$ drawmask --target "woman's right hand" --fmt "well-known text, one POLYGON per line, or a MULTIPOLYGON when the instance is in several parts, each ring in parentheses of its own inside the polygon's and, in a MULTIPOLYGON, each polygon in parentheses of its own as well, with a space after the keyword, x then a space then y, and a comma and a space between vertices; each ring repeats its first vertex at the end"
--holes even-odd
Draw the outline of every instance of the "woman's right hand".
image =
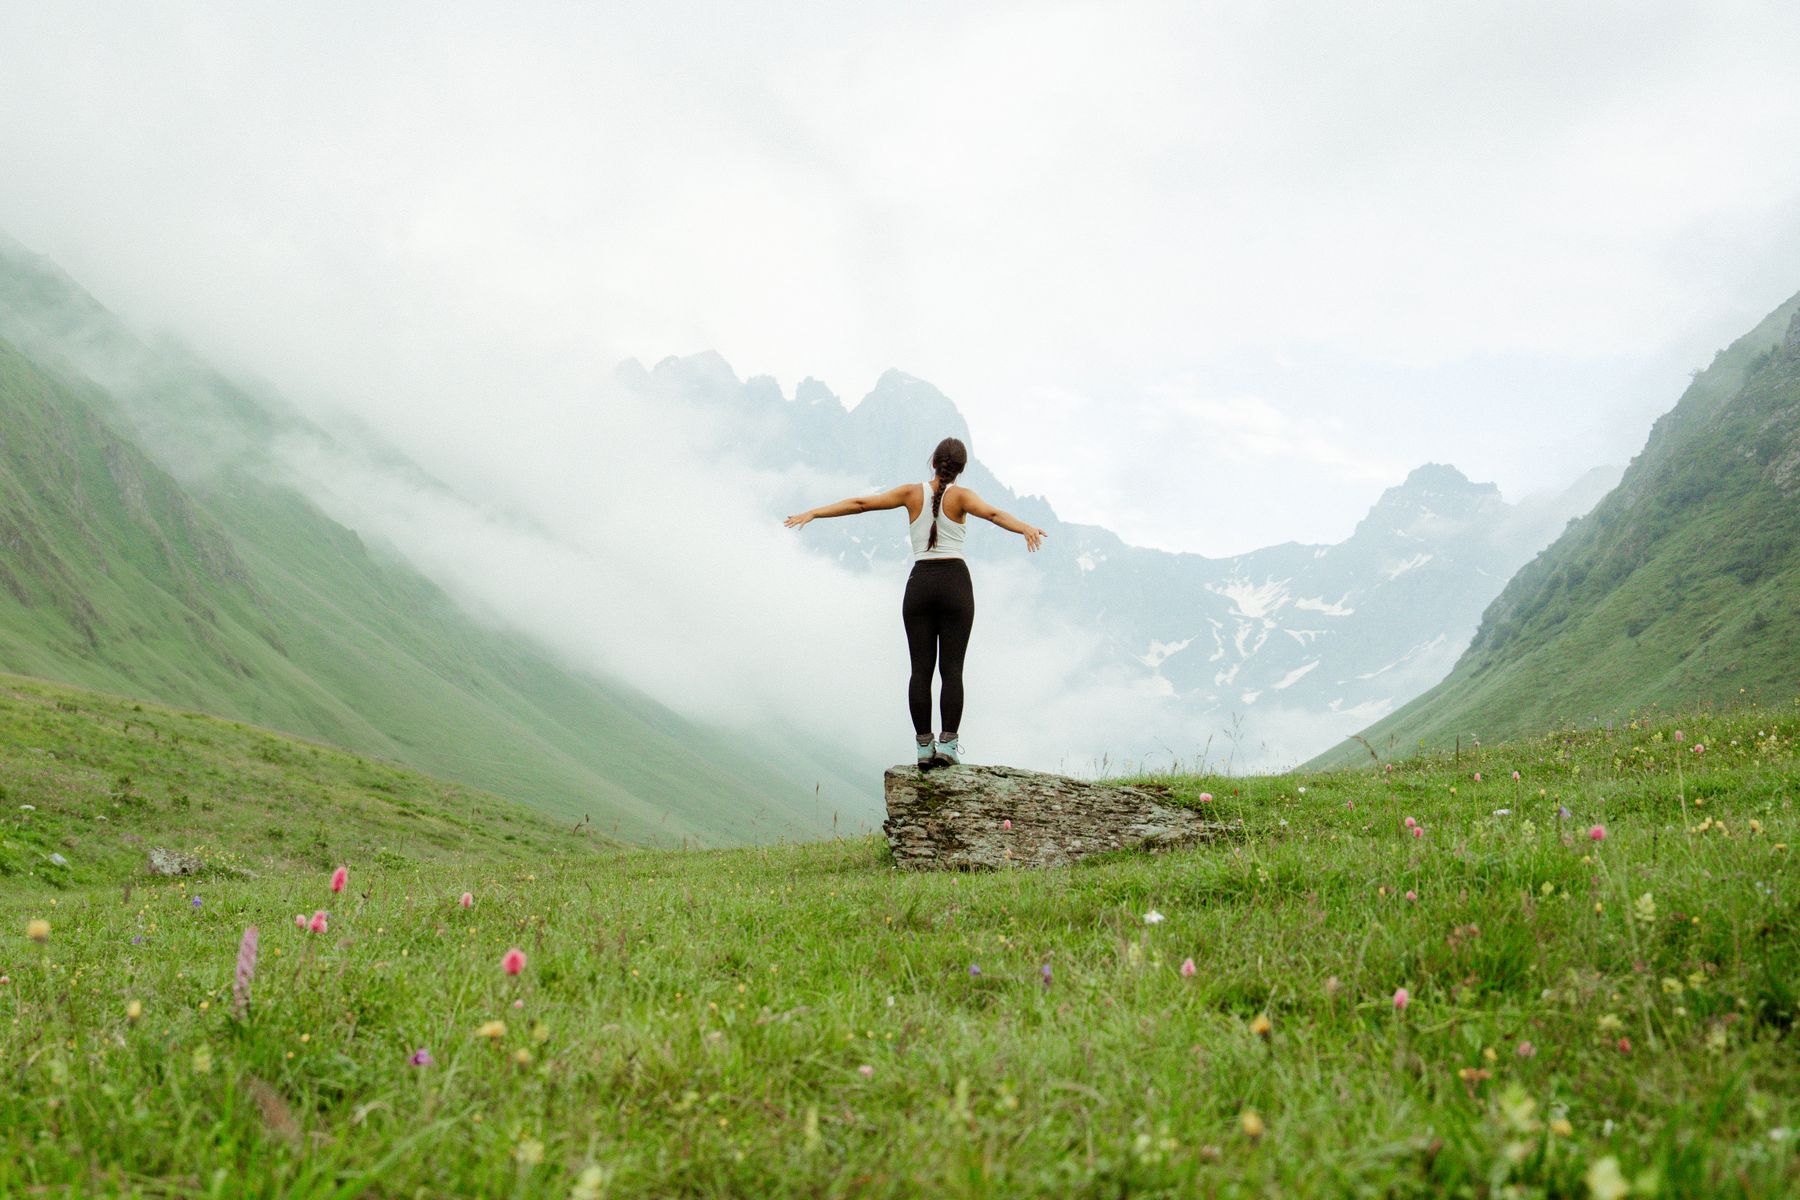
POLYGON ((1047 535, 1043 528, 1029 527, 1022 532, 1026 541, 1028 552, 1035 552, 1039 547, 1042 541, 1047 535))
POLYGON ((806 513, 788 516, 784 522, 784 527, 797 529, 802 527, 814 518, 810 511, 806 513))

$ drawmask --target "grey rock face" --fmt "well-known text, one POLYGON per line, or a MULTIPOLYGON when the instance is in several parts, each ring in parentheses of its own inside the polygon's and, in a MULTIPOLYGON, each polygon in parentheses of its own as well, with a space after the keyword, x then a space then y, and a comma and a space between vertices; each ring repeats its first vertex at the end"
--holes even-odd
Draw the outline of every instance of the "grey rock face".
POLYGON ((953 766, 923 772, 909 765, 890 768, 883 777, 887 814, 883 829, 898 866, 911 870, 989 869, 1062 865, 1092 854, 1125 848, 1161 849, 1230 837, 1234 827, 1163 802, 1146 789, 1096 783, 1004 766, 953 766))
POLYGON ((182 852, 160 848, 153 848, 147 854, 147 869, 150 874, 161 876, 177 876, 199 874, 204 868, 204 862, 196 856, 182 852))

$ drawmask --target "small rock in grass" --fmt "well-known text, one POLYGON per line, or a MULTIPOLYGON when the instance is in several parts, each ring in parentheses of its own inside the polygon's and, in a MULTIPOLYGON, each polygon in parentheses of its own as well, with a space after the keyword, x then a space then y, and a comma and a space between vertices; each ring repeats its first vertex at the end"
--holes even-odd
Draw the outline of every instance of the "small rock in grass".
POLYGON ((147 869, 150 874, 160 876, 179 876, 197 874, 204 869, 204 862, 195 855, 163 848, 153 848, 147 854, 147 869))

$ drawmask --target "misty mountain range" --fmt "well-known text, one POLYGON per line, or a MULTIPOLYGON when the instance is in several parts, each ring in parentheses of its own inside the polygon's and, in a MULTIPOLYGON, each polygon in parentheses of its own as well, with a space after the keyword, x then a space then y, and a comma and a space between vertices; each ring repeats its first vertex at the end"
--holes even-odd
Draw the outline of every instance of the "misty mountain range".
MULTIPOLYGON (((1386 754, 1442 744, 1474 734, 1489 738, 1612 720, 1650 705, 1685 708, 1719 704, 1788 706, 1800 692, 1800 295, 1794 295, 1719 354, 1652 429, 1644 449, 1629 465, 1618 487, 1512 578, 1484 614, 1476 636, 1447 677, 1409 704, 1363 732, 1367 744, 1386 754)), ((1364 747, 1349 743, 1317 757, 1317 766, 1364 761, 1364 747)))
MULTIPOLYGON (((741 381, 717 353, 667 358, 649 370, 633 359, 618 367, 618 379, 638 391, 703 405, 732 431, 723 441, 771 472, 803 465, 858 480, 864 493, 925 477, 928 452, 942 436, 960 437, 971 446, 971 461, 960 482, 1050 534, 1031 565, 1041 580, 1039 600, 1077 626, 1102 632, 1111 667, 1133 673, 1182 709, 1193 748, 1238 720, 1250 760, 1288 766, 1405 703, 1443 677, 1470 641, 1482 613, 1511 576, 1613 487, 1619 469, 1597 467, 1560 492, 1508 504, 1493 483, 1474 483, 1449 465, 1426 464, 1386 491, 1346 540, 1333 546, 1287 543, 1224 559, 1135 547, 1104 528, 1063 522, 1044 498, 1015 494, 982 463, 966 420, 951 400, 927 382, 893 369, 852 409, 815 378, 804 379, 790 397, 767 375, 741 381)), ((885 513, 859 519, 816 522, 805 530, 809 545, 851 570, 903 575, 910 552, 902 522, 885 513)), ((967 553, 976 567, 1023 558, 1017 539, 985 526, 972 532, 967 553)), ((837 498, 794 491, 792 511, 837 498)), ((1250 499, 1220 497, 1219 519, 1250 499)), ((1120 748, 1140 760, 1152 747, 1120 748)))
MULTIPOLYGON (((200 707, 386 755, 572 815, 621 820, 620 835, 643 841, 689 835, 727 842, 820 828, 839 807, 856 819, 874 812, 874 765, 774 727, 752 735, 709 727, 653 703, 622 680, 571 668, 527 633, 455 608, 452 581, 331 519, 282 460, 284 446, 333 442, 272 387, 229 379, 183 348, 144 341, 52 264, 0 238, 0 311, 10 525, 10 600, 0 596, 0 667, 200 707), (57 458, 73 445, 86 465, 79 488, 57 458)), ((1159 751, 1188 757, 1223 732, 1232 746, 1211 756, 1239 767, 1290 765, 1405 703, 1444 676, 1507 579, 1609 489, 1617 472, 1595 470, 1561 493, 1512 503, 1446 465, 1427 464, 1387 491, 1342 544, 1276 546, 1222 559, 1129 546, 1107 529, 1061 521, 1045 498, 1016 495, 975 456, 962 481, 1051 536, 1029 562, 1016 539, 983 527, 969 541, 975 569, 1022 572, 1042 613, 1099 640, 1092 672, 1127 679, 1162 712, 1156 740, 1114 748, 1115 760, 1146 762, 1159 751)), ((922 477, 929 448, 946 435, 980 446, 957 407, 933 385, 893 369, 852 409, 816 379, 802 380, 791 398, 768 376, 741 380, 717 353, 620 364, 615 380, 642 394, 695 406, 734 454, 792 487, 785 512, 838 498, 813 492, 820 478, 863 492, 922 477)), ((909 550, 898 518, 814 523, 803 544, 854 575, 904 574, 909 550)), ((353 452, 419 491, 453 494, 396 451, 371 440, 353 452)))

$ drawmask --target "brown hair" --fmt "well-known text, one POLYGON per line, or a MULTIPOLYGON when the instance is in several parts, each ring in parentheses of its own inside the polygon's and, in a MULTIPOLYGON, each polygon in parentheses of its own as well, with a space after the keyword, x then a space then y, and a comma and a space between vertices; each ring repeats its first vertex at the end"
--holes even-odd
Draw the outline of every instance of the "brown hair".
POLYGON ((961 440, 954 438, 944 438, 930 456, 939 486, 931 494, 932 521, 926 549, 934 549, 937 539, 937 521, 944 494, 955 479, 966 467, 968 456, 967 448, 961 440))

